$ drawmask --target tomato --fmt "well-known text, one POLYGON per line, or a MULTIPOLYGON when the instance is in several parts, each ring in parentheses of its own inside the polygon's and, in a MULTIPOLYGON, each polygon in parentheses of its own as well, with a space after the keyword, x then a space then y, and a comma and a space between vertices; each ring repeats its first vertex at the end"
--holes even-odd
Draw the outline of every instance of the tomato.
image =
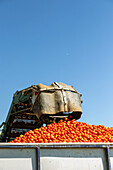
POLYGON ((23 135, 20 135, 20 137, 17 137, 13 140, 15 141, 11 141, 8 143, 64 143, 75 142, 73 143, 82 142, 88 142, 92 143, 97 142, 105 142, 103 143, 113 142, 113 127, 108 127, 108 128, 103 125, 88 125, 87 123, 83 122, 83 123, 75 121, 74 119, 70 121, 66 118, 64 121, 64 123, 61 119, 59 123, 55 123, 55 122, 44 127, 34 129, 33 131, 31 130, 23 135))

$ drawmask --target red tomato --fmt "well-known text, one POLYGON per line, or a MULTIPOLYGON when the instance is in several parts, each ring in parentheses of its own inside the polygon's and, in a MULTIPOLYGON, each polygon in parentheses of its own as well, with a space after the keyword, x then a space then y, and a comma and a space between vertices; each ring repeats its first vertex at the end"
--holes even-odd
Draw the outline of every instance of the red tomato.
POLYGON ((46 126, 47 127, 42 127, 38 129, 31 130, 23 135, 20 135, 20 137, 16 137, 14 141, 10 141, 9 143, 63 143, 68 142, 66 143, 73 142, 95 142, 113 142, 113 127, 109 128, 108 128, 103 125, 89 125, 84 122, 83 123, 75 121, 74 119, 70 121, 67 118, 66 120, 65 118, 64 123, 61 119, 59 123, 55 123, 55 122, 46 126))

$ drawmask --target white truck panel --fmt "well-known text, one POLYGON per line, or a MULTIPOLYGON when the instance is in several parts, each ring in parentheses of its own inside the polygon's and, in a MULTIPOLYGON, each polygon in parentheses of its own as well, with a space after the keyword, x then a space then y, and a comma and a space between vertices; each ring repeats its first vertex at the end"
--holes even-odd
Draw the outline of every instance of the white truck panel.
POLYGON ((113 170, 113 144, 85 144, 81 143, 75 144, 60 144, 11 144, 1 143, 0 146, 0 170, 52 170, 113 170))
POLYGON ((14 149, 10 148, 12 149, 6 148, 8 149, 0 149, 0 170, 35 170, 36 168, 36 154, 35 149, 14 149))
POLYGON ((111 166, 111 170, 113 170, 113 148, 111 149, 110 150, 110 156, 111 166))
POLYGON ((0 161, 0 170, 33 170, 32 158, 1 158, 0 161))
POLYGON ((84 170, 82 169, 89 170, 104 170, 104 167, 106 167, 106 161, 105 156, 104 149, 100 149, 96 148, 97 149, 87 148, 76 148, 66 149, 59 148, 61 149, 51 149, 53 150, 47 149, 42 149, 40 153, 40 156, 41 170, 48 170, 53 168, 55 170, 84 170))

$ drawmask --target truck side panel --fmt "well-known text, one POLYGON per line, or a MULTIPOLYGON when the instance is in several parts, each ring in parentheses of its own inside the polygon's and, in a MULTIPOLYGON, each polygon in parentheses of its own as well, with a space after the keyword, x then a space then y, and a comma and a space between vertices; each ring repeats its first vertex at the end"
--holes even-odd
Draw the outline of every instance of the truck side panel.
POLYGON ((7 148, 5 149, 0 149, 0 170, 36 170, 36 154, 35 149, 19 149, 7 148))
POLYGON ((0 170, 52 170, 84 170, 113 170, 113 145, 111 144, 11 144, 1 143, 0 146, 0 170))
POLYGON ((105 155, 104 149, 96 148, 72 148, 68 149, 64 148, 65 149, 60 148, 58 149, 42 149, 41 152, 41 170, 52 170, 50 169, 59 170, 84 170, 82 169, 89 170, 104 170, 104 167, 107 167, 105 155))

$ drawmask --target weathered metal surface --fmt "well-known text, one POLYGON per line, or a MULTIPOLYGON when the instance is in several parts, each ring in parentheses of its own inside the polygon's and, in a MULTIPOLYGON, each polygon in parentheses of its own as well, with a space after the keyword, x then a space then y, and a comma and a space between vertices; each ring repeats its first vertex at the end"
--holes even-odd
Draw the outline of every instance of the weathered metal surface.
POLYGON ((8 148, 10 149, 6 148, 8 149, 0 149, 0 170, 37 170, 36 165, 36 153, 35 149, 19 149, 11 148, 13 149, 8 148))
POLYGON ((62 112, 82 112, 81 104, 81 100, 80 96, 81 96, 73 87, 60 82, 60 83, 53 82, 50 86, 46 86, 42 84, 38 84, 38 88, 39 93, 38 94, 35 102, 33 107, 33 111, 35 114, 36 112, 39 118, 41 114, 54 114, 62 112))
POLYGON ((73 87, 60 82, 60 83, 55 82, 48 86, 44 85, 40 83, 38 85, 34 85, 28 88, 24 89, 20 91, 16 91, 16 92, 13 97, 13 101, 12 102, 5 122, 4 125, 0 139, 0 141, 9 141, 12 137, 16 137, 15 135, 19 133, 24 134, 27 129, 27 131, 30 129, 34 129, 41 126, 45 123, 47 124, 52 122, 53 120, 58 121, 61 117, 63 120, 65 116, 69 118, 70 114, 64 115, 64 112, 71 113, 71 118, 69 119, 76 119, 76 120, 80 118, 82 113, 81 102, 82 104, 81 98, 81 94, 78 93, 73 87), (19 127, 21 129, 25 129, 25 130, 18 132, 19 127), (30 118, 31 119, 31 123, 29 123, 30 118), (18 120, 18 119, 22 121, 18 121, 18 120), (15 131, 14 133, 14 129, 15 127, 15 131), (28 123, 25 122, 27 121, 28 123))
POLYGON ((19 169, 26 170, 52 170, 50 169, 59 170, 81 170, 85 169, 86 170, 112 170, 113 168, 112 159, 113 161, 113 144, 98 143, 94 144, 90 143, 76 143, 78 144, 71 143, 63 144, 59 143, 53 144, 27 144, 29 143, 21 144, 14 144, 0 143, 0 170, 16 170, 14 169, 21 170, 19 169), (7 165, 6 163, 7 160, 7 165))

